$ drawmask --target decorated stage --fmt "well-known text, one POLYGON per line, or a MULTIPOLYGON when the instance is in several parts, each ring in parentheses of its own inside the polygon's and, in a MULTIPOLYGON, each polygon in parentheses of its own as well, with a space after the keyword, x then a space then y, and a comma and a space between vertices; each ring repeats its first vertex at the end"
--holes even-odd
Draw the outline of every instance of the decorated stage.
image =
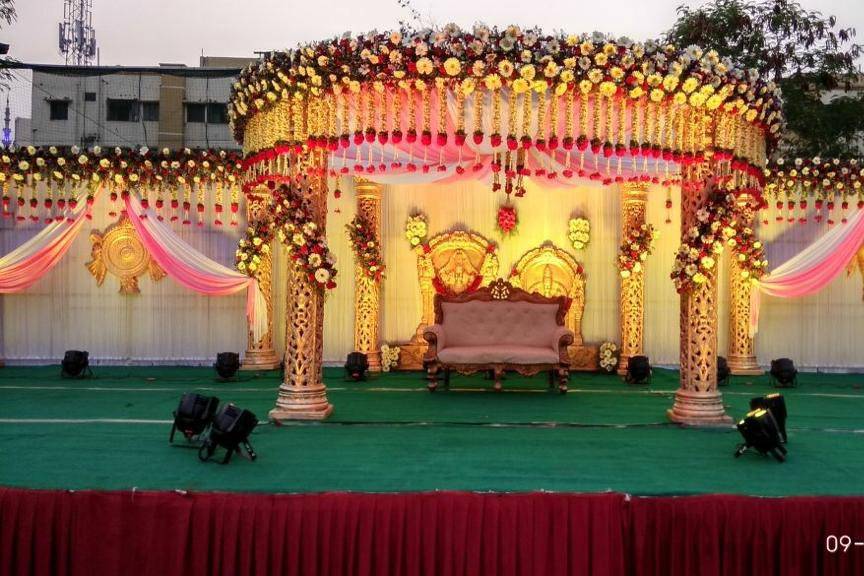
MULTIPOLYGON (((508 377, 504 392, 494 393, 482 377, 454 379, 450 392, 428 393, 420 373, 389 373, 363 383, 344 382, 341 370, 325 369, 328 392, 337 408, 327 421, 259 426, 251 438, 259 456, 255 462, 236 457, 229 465, 199 462, 194 449, 168 445, 169 417, 182 391, 217 395, 263 415, 280 381, 278 372, 244 373, 237 382, 217 383, 210 369, 97 367, 93 380, 61 380, 57 366, 0 370, 0 462, 0 573, 23 574, 345 574, 849 574, 861 574, 864 556, 825 551, 827 534, 864 534, 860 416, 864 403, 864 375, 802 374, 799 388, 784 391, 789 409, 789 458, 785 465, 753 454, 732 458, 739 436, 733 429, 680 428, 665 421, 665 412, 676 387, 678 373, 657 369, 650 387, 628 387, 617 376, 574 374, 568 395, 546 392, 545 378, 508 377)), ((765 377, 736 377, 723 391, 729 414, 742 414, 750 397, 771 391, 765 377)))

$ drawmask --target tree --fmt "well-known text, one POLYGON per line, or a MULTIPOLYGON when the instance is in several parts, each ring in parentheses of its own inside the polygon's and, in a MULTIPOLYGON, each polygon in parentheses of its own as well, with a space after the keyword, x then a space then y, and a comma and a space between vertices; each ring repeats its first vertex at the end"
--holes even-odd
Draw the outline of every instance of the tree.
POLYGON ((825 90, 849 88, 859 76, 856 61, 862 54, 862 45, 855 43, 855 28, 838 28, 835 16, 823 16, 820 12, 806 10, 793 0, 715 0, 695 9, 685 5, 677 8, 677 20, 666 34, 666 40, 684 47, 694 44, 717 50, 721 57, 727 57, 737 66, 756 69, 764 77, 772 79, 783 89, 785 115, 789 130, 780 146, 785 154, 809 156, 817 155, 856 156, 861 153, 855 142, 855 133, 864 130, 864 94, 857 96, 841 96, 823 103, 821 97, 825 90))

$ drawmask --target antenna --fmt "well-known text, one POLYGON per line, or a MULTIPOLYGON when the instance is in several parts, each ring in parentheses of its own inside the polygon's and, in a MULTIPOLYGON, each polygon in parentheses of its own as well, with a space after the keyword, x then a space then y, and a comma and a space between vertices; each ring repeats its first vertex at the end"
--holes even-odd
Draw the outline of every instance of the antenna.
POLYGON ((92 0, 64 0, 64 21, 59 23, 58 34, 58 46, 60 53, 64 55, 66 65, 86 66, 91 65, 97 53, 95 30, 92 25, 92 0))
POLYGON ((9 94, 7 93, 6 103, 4 117, 4 126, 2 132, 2 143, 3 147, 8 149, 12 143, 11 116, 9 102, 9 94))

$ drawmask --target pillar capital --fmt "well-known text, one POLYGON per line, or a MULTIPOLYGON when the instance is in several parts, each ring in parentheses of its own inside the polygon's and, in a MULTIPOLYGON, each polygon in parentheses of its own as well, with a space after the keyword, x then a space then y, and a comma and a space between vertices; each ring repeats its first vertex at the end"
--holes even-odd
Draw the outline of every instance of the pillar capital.
POLYGON ((363 199, 380 200, 381 198, 383 186, 381 184, 374 182, 362 177, 354 177, 355 189, 358 200, 363 199))

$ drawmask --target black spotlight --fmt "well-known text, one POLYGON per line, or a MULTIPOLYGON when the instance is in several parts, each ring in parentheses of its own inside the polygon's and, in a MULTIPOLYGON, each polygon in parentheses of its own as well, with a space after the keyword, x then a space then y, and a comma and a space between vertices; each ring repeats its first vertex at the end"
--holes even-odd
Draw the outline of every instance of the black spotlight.
POLYGON ((81 378, 87 375, 93 375, 89 368, 89 354, 87 351, 71 350, 67 350, 61 363, 61 377, 68 378, 81 378))
POLYGON ((179 429, 188 441, 201 434, 212 420, 218 406, 219 401, 218 397, 210 397, 192 393, 185 393, 181 397, 178 407, 174 412, 174 421, 172 425, 169 441, 173 443, 175 431, 179 429))
POLYGON ((750 400, 750 410, 765 409, 770 411, 778 427, 782 440, 784 444, 788 443, 786 428, 787 410, 784 397, 778 393, 774 393, 761 397, 755 397, 750 400))
POLYGON ((346 377, 355 381, 365 380, 369 366, 367 357, 365 354, 358 352, 353 352, 348 354, 345 365, 346 377))
POLYGON ((792 360, 788 358, 780 358, 771 361, 770 375, 773 382, 776 387, 795 387, 797 384, 797 370, 792 360))
POLYGON ((240 453, 240 445, 244 447, 249 459, 254 461, 257 456, 248 438, 253 429, 258 425, 257 417, 250 411, 240 408, 230 403, 221 408, 213 418, 208 433, 204 435, 203 443, 199 450, 199 459, 206 461, 212 456, 218 446, 224 447, 226 453, 222 462, 224 464, 228 463, 235 451, 240 453))
POLYGON ((235 352, 222 352, 217 354, 217 358, 214 367, 218 375, 222 379, 229 379, 233 377, 240 368, 240 363, 239 354, 235 352))
POLYGON ((629 384, 639 385, 642 384, 650 384, 652 373, 650 362, 648 356, 632 356, 628 360, 627 372, 625 376, 625 381, 629 384))
POLYGON ((784 462, 787 451, 783 446, 781 435, 776 421, 771 412, 765 409, 761 408, 747 413, 744 419, 737 424, 737 428, 744 439, 744 443, 739 446, 735 453, 736 458, 752 447, 763 455, 771 455, 780 462, 784 462))
POLYGON ((725 385, 729 384, 729 379, 731 372, 729 368, 728 363, 726 358, 718 355, 717 360, 717 382, 718 386, 725 385))

